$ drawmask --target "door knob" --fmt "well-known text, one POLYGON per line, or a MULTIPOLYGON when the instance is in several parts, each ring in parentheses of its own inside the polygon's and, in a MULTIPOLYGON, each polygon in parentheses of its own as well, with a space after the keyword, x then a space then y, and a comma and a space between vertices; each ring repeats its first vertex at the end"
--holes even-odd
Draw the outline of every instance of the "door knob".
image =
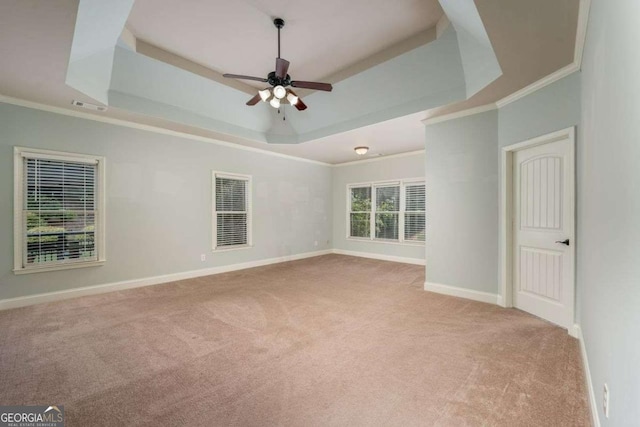
POLYGON ((568 239, 563 240, 565 241, 557 241, 554 243, 559 243, 569 246, 570 244, 570 240, 568 239))

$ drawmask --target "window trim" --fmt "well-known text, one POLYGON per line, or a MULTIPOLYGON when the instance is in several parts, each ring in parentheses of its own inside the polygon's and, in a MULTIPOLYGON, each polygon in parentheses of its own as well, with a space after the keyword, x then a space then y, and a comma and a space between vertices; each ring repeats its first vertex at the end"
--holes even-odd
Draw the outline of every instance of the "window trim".
POLYGON ((14 146, 14 275, 91 267, 104 265, 106 261, 106 246, 105 237, 106 233, 105 220, 106 216, 105 177, 106 161, 105 157, 93 155, 40 149, 14 146), (25 267, 23 258, 24 248, 23 229, 24 225, 23 216, 24 190, 24 158, 36 158, 96 164, 97 168, 96 172, 95 213, 96 217, 95 224, 95 246, 97 253, 97 260, 87 261, 79 261, 42 266, 25 267))
POLYGON ((253 217, 252 212, 253 206, 252 199, 252 175, 232 173, 217 171, 212 171, 211 179, 212 185, 212 201, 212 251, 217 253, 220 252, 244 249, 248 249, 253 247, 253 228, 252 221, 253 217), (243 180, 247 182, 246 201, 247 229, 247 243, 239 245, 230 245, 217 247, 217 223, 216 194, 216 177, 238 180, 243 180))
POLYGON ((405 189, 406 185, 425 184, 425 179, 421 177, 414 178, 410 178, 390 180, 353 183, 346 185, 346 239, 352 241, 357 241, 373 243, 378 243, 413 246, 425 246, 425 241, 405 240, 404 233, 406 206, 406 196, 405 189), (400 186, 400 211, 397 212, 398 216, 398 239, 381 239, 375 237, 375 216, 377 212, 376 207, 376 187, 384 187, 387 186, 400 186), (364 187, 371 187, 370 237, 352 237, 350 229, 351 201, 351 188, 361 188, 364 187))

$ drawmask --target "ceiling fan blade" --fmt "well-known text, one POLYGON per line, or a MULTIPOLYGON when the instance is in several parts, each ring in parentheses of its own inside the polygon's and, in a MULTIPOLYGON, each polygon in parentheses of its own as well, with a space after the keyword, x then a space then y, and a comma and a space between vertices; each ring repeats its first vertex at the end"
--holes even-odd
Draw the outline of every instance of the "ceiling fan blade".
POLYGON ((246 105, 252 106, 257 104, 261 99, 260 94, 257 94, 247 102, 246 105))
POLYGON ((289 92, 295 96, 298 97, 298 100, 296 104, 294 104, 294 107, 298 109, 300 111, 302 111, 307 109, 307 106, 302 100, 293 90, 289 89, 289 92))
POLYGON ((223 74, 223 77, 228 78, 251 80, 263 82, 269 81, 265 78, 241 75, 233 74, 223 74))
POLYGON ((299 98, 297 103, 294 105, 297 110, 302 111, 307 109, 307 105, 299 98))
POLYGON ((291 84, 292 87, 318 90, 332 92, 332 85, 327 83, 314 82, 302 81, 292 81, 291 84))
POLYGON ((277 57, 279 58, 276 58, 276 66, 275 73, 277 78, 283 79, 286 77, 290 62, 282 58, 277 57))

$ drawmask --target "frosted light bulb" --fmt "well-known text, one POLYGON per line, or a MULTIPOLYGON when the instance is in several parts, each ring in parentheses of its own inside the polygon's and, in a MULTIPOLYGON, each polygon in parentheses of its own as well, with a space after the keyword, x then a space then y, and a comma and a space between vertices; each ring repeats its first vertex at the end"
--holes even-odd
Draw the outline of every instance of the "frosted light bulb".
POLYGON ((287 99, 291 105, 296 105, 298 101, 299 98, 295 95, 291 93, 288 93, 287 95, 287 99))
POLYGON ((280 99, 284 98, 286 94, 286 90, 283 86, 279 85, 275 87, 274 86, 273 92, 274 96, 279 99, 280 99))

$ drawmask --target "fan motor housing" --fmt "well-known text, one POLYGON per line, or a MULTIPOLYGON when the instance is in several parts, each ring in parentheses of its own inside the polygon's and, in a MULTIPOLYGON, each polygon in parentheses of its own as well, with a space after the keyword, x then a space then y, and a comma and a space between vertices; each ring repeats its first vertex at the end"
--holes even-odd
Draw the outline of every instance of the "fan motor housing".
POLYGON ((290 75, 288 74, 283 78, 282 79, 277 77, 274 70, 268 74, 267 80, 268 79, 269 84, 275 87, 275 86, 280 85, 284 87, 286 87, 290 85, 291 81, 290 75))

